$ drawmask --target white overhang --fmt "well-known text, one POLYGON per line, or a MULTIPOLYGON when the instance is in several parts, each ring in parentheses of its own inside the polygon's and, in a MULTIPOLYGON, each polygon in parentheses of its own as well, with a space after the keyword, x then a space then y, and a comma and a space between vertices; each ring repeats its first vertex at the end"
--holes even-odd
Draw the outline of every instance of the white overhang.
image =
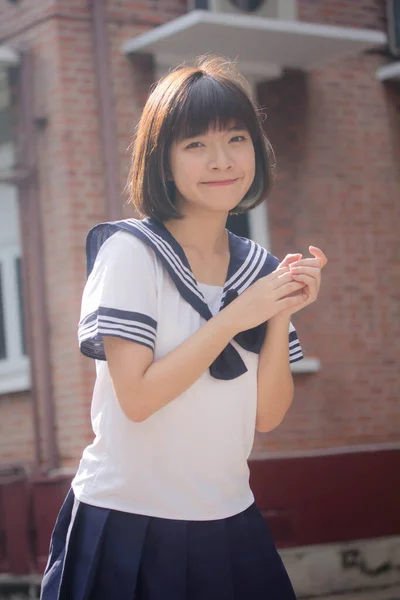
POLYGON ((6 67, 18 65, 20 61, 19 55, 16 51, 9 47, 4 45, 0 45, 0 67, 6 67))
POLYGON ((383 66, 378 69, 376 73, 377 79, 381 81, 390 80, 400 80, 400 61, 398 61, 393 63, 383 66))
POLYGON ((172 66, 184 61, 191 61, 198 56, 208 53, 215 53, 238 61, 238 65, 245 75, 259 79, 279 76, 284 68, 293 68, 308 71, 322 67, 330 62, 363 52, 368 49, 383 46, 387 43, 387 37, 385 33, 378 31, 295 21, 199 10, 195 10, 124 42, 123 51, 128 54, 137 53, 153 54, 157 65, 172 66))

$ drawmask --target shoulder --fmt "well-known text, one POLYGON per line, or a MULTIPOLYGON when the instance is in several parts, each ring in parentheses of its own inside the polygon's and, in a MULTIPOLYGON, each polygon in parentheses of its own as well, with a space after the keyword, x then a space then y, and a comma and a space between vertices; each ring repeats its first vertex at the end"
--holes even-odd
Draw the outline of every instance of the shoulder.
POLYGON ((280 263, 281 262, 280 259, 267 250, 267 261, 273 270, 276 270, 280 263))
POLYGON ((122 254, 135 252, 135 256, 146 256, 150 257, 154 256, 154 253, 149 246, 133 234, 123 230, 118 230, 107 238, 103 243, 99 250, 99 254, 105 255, 110 257, 124 255, 122 254))
POLYGON ((250 239, 238 236, 230 232, 231 240, 231 246, 234 250, 235 256, 254 264, 254 267, 259 266, 263 271, 271 272, 276 270, 281 261, 267 249, 256 242, 250 239))
POLYGON ((88 276, 96 264, 99 265, 114 265, 122 260, 128 269, 134 264, 143 263, 149 265, 156 263, 155 255, 150 246, 145 243, 136 233, 136 229, 131 223, 138 221, 133 219, 113 222, 100 223, 91 228, 87 235, 86 244, 87 270, 88 276))
POLYGON ((263 260, 262 273, 265 275, 270 273, 276 270, 279 265, 281 261, 274 255, 269 251, 260 245, 255 243, 256 246, 260 254, 263 254, 263 260))
POLYGON ((255 253, 260 256, 264 257, 266 262, 270 266, 276 269, 280 263, 280 260, 267 249, 256 242, 252 240, 249 240, 255 249, 255 253))

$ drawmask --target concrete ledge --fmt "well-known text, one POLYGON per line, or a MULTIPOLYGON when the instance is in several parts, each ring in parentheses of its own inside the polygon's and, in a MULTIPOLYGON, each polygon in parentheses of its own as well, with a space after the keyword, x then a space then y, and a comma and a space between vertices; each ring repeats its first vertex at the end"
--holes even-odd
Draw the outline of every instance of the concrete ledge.
POLYGON ((306 357, 301 360, 292 364, 291 369, 292 373, 301 374, 315 373, 319 371, 321 367, 321 364, 319 359, 315 357, 306 357))
POLYGON ((323 596, 316 597, 312 600, 400 600, 400 586, 396 585, 378 589, 368 590, 360 590, 356 591, 346 594, 323 596))
MULTIPOLYGON (((299 548, 281 549, 279 552, 287 569, 296 592, 299 598, 315 597, 331 594, 349 593, 358 590, 378 590, 388 586, 395 586, 400 585, 400 536, 389 537, 334 544, 307 546, 299 548)), ((385 597, 395 600, 393 595, 385 597)))

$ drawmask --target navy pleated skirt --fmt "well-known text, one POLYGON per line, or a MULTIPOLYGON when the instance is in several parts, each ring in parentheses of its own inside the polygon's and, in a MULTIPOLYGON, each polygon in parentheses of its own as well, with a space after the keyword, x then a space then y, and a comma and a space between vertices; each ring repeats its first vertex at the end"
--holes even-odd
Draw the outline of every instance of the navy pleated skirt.
POLYGON ((52 536, 49 557, 42 583, 41 600, 296 600, 293 588, 270 534, 268 527, 255 504, 237 515, 223 519, 204 521, 190 521, 156 518, 97 507, 76 501, 71 489, 60 511, 52 536))

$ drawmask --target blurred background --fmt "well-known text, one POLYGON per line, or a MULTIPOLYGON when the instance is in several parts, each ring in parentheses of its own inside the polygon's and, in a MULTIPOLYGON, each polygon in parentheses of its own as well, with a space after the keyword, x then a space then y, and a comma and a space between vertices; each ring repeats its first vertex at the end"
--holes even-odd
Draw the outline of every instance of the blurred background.
POLYGON ((308 255, 309 244, 321 247, 329 258, 318 303, 296 315, 295 323, 307 358, 293 365, 296 389, 295 401, 281 426, 269 434, 257 434, 250 462, 252 484, 258 504, 270 526, 300 599, 344 592, 357 599, 356 590, 365 590, 365 598, 400 598, 394 586, 400 583, 400 129, 400 0, 0 0, 0 595, 22 590, 35 597, 45 564, 52 527, 83 450, 92 439, 89 412, 94 376, 94 362, 80 355, 77 342, 77 326, 85 277, 85 236, 95 223, 135 216, 126 204, 125 187, 129 163, 128 146, 151 85, 171 68, 205 53, 216 53, 237 61, 266 117, 264 125, 277 157, 277 180, 269 201, 246 215, 228 220, 233 232, 255 239, 281 259, 291 251, 308 255))

